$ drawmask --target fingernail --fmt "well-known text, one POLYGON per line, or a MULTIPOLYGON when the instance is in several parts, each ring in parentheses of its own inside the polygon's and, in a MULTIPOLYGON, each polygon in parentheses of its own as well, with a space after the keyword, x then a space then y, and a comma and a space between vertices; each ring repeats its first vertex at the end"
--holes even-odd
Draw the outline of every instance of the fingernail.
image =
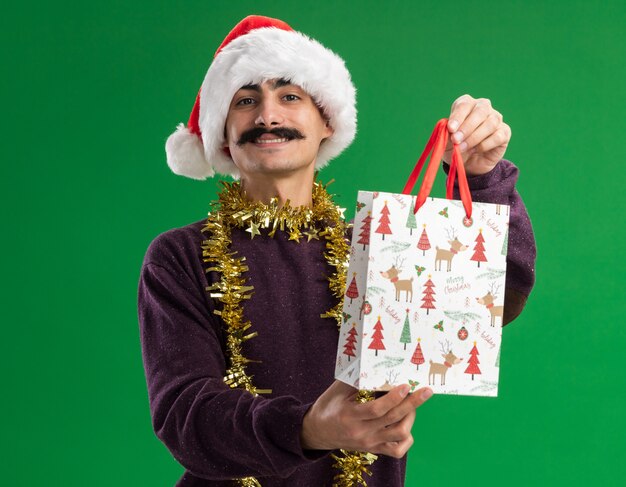
POLYGON ((400 394, 402 398, 406 397, 409 391, 409 387, 408 385, 404 385, 401 387, 400 394))
POLYGON ((460 143, 463 139, 464 136, 462 132, 461 131, 457 131, 459 132, 454 133, 452 137, 456 143, 460 143))
POLYGON ((459 126, 459 123, 455 120, 451 120, 449 124, 449 127, 453 132, 457 130, 459 126))
POLYGON ((464 142, 459 145, 459 149, 463 152, 467 149, 468 145, 466 142, 464 142))
POLYGON ((428 400, 433 394, 433 391, 430 389, 425 389, 421 394, 421 399, 424 401, 428 400))

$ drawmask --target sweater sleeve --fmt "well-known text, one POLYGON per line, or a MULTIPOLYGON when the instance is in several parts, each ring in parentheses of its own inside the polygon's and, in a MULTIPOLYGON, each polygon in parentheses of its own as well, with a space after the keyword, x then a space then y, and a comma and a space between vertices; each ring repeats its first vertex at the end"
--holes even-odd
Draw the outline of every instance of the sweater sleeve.
MULTIPOLYGON (((157 436, 166 446, 179 463, 195 476, 215 480, 249 476, 288 476, 299 466, 319 458, 324 453, 303 452, 300 440, 302 420, 311 404, 303 404, 293 396, 286 396, 269 399, 238 389, 232 389, 223 382, 226 365, 214 319, 207 308, 203 286, 183 267, 175 270, 158 263, 158 244, 153 243, 146 256, 139 281, 138 304, 140 335, 153 427, 157 436)), ((171 267, 172 258, 166 261, 171 267)))
MULTIPOLYGON (((497 203, 510 205, 508 250, 507 257, 507 267, 504 312, 504 324, 511 322, 522 312, 535 281, 536 245, 530 219, 521 197, 515 187, 519 173, 518 168, 511 162, 507 160, 501 160, 490 172, 476 176, 468 177, 468 183, 473 201, 480 202, 497 203)), ((457 179, 454 186, 454 198, 460 199, 457 179)), ((444 162, 443 167, 447 175, 449 171, 449 166, 444 162)))

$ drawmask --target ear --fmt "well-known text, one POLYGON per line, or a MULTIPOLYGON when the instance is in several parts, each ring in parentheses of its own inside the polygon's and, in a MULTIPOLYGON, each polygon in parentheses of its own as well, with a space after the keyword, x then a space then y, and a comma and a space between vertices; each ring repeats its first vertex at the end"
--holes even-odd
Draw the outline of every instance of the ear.
POLYGON ((222 149, 228 149, 229 144, 228 143, 228 137, 226 128, 226 124, 224 127, 223 134, 224 141, 222 145, 222 149))
POLYGON ((224 141, 221 148, 222 148, 222 152, 232 159, 232 158, 229 145, 228 137, 225 128, 224 133, 224 141))
POLYGON ((326 139, 330 137, 334 134, 335 130, 334 129, 330 124, 330 121, 326 120, 326 121, 323 134, 324 135, 324 139, 326 139))

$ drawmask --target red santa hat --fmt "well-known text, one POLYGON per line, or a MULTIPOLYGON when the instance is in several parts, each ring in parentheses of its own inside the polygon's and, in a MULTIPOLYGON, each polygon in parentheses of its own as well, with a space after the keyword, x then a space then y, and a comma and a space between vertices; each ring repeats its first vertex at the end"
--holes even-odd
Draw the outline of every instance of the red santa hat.
POLYGON ((321 144, 316 161, 316 169, 322 168, 333 158, 340 154, 353 141, 356 131, 355 89, 343 60, 339 56, 316 41, 294 30, 287 24, 279 20, 261 16, 248 16, 236 25, 217 50, 200 89, 186 127, 181 123, 166 141, 167 162, 172 171, 177 174, 200 180, 213 176, 216 171, 222 174, 238 177, 239 173, 228 152, 223 149, 225 123, 232 98, 241 87, 250 84, 260 84, 266 80, 281 78, 289 80, 306 91, 323 111, 335 133, 321 144))

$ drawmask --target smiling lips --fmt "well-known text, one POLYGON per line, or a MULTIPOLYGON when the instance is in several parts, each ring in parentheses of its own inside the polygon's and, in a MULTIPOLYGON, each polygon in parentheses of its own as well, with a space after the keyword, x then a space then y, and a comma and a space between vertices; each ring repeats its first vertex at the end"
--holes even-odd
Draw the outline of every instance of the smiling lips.
POLYGON ((265 133, 254 139, 254 143, 259 145, 270 144, 278 144, 282 143, 287 142, 292 139, 285 137, 280 137, 275 134, 265 133))
POLYGON ((282 138, 266 139, 258 138, 254 140, 255 144, 274 144, 286 142, 291 139, 286 138, 282 138))

